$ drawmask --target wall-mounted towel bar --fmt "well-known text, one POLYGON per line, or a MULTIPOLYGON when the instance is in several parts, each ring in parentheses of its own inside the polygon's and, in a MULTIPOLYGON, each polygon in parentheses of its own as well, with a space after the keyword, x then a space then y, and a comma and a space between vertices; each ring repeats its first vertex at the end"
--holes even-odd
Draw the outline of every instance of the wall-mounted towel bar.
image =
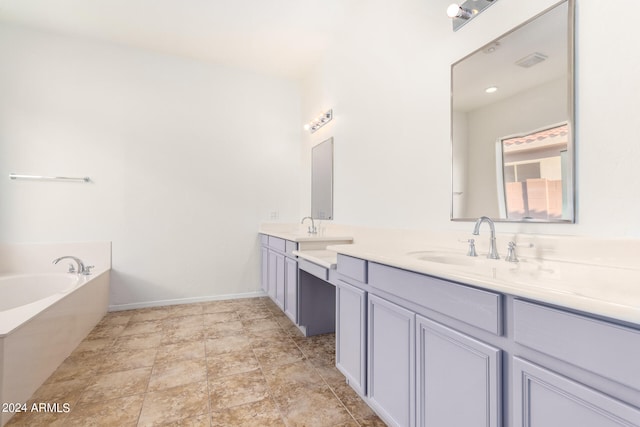
POLYGON ((9 174, 9 178, 14 180, 18 179, 31 180, 47 180, 60 181, 81 182, 89 182, 91 181, 89 177, 67 177, 45 176, 23 175, 13 174, 9 174))

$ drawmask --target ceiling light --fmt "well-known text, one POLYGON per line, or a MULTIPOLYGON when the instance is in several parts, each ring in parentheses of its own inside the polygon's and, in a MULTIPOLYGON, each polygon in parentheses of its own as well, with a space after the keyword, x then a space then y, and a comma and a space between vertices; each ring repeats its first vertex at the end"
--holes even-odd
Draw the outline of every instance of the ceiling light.
POLYGON ((473 13, 470 9, 463 8, 458 4, 454 3, 447 8, 447 14, 450 18, 454 18, 469 19, 472 17, 473 13))
POLYGON ((491 93, 495 93, 498 89, 498 87, 496 86, 490 86, 485 89, 485 92, 490 94, 491 93))

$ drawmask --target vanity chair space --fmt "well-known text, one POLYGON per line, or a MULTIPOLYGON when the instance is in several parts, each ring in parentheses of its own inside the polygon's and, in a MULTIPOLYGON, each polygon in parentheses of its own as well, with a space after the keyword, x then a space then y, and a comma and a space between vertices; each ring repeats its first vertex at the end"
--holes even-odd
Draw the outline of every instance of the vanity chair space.
POLYGON ((353 238, 346 236, 331 236, 321 235, 310 231, 315 229, 315 224, 308 232, 262 230, 260 235, 261 251, 261 288, 299 328, 306 336, 334 332, 335 326, 335 287, 329 283, 329 275, 335 267, 335 253, 329 255, 329 260, 325 260, 327 251, 323 250, 330 244, 350 244, 353 238), (308 259, 300 259, 303 255, 308 259))
POLYGON ((387 255, 375 256, 371 250, 360 250, 355 245, 351 248, 330 247, 338 250, 336 285, 336 364, 351 386, 389 426, 506 427, 587 427, 640 426, 640 314, 635 322, 612 318, 528 298, 525 294, 510 293, 463 281, 437 277, 445 273, 427 274, 429 266, 414 272, 415 264, 398 262, 391 266, 379 261, 387 255))

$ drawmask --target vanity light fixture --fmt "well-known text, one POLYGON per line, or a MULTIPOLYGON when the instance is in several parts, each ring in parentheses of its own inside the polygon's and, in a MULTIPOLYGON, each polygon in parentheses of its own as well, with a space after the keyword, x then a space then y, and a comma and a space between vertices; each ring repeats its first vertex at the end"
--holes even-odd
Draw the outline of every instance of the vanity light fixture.
POLYGON ((310 131, 310 133, 313 133, 333 119, 332 109, 325 112, 321 115, 307 124, 305 124, 304 129, 310 131))
POLYGON ((450 5, 447 9, 447 15, 452 19, 453 31, 457 31, 462 26, 474 18, 497 0, 466 0, 464 3, 460 4, 455 3, 450 5))

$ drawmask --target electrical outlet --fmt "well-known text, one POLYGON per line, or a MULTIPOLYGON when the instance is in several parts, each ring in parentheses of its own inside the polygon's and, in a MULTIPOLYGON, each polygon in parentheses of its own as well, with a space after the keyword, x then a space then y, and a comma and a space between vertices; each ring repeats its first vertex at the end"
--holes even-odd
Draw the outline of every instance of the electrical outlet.
POLYGON ((279 218, 279 212, 277 211, 271 211, 270 214, 270 220, 278 220, 279 218))

